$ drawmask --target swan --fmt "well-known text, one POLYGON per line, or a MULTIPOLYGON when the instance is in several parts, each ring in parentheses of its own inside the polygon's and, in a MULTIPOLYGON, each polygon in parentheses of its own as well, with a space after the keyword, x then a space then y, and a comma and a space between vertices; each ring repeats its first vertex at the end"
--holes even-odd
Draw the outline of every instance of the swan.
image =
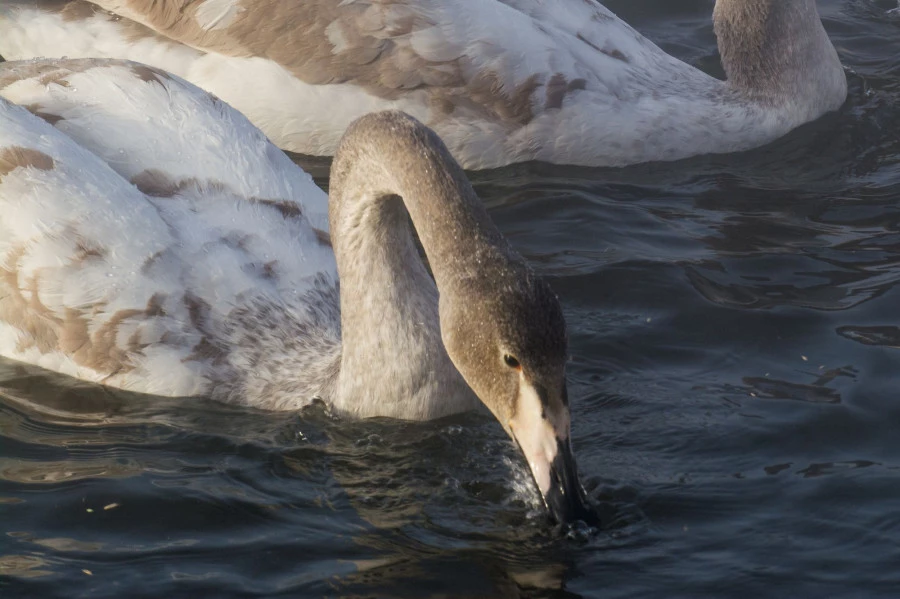
POLYGON ((595 0, 149 0, 4 0, 0 5, 0 53, 8 59, 44 56, 98 56, 136 60, 170 71, 221 97, 250 118, 280 148, 309 155, 332 155, 346 126, 364 113, 388 109, 404 110, 435 130, 465 169, 483 169, 529 160, 588 166, 618 166, 651 161, 670 161, 701 154, 737 152, 764 145, 842 105, 847 95, 847 82, 839 58, 822 25, 814 0, 717 0, 712 16, 727 81, 720 81, 665 53, 595 0))
POLYGON ((560 522, 589 518, 570 443, 570 416, 566 386, 567 335, 562 311, 554 293, 510 246, 491 220, 462 171, 435 134, 413 118, 395 111, 366 115, 351 124, 338 147, 331 172, 329 197, 236 110, 183 80, 153 68, 119 60, 79 59, 0 63, 0 355, 101 384, 161 396, 200 396, 267 409, 296 411, 317 397, 347 417, 383 416, 416 420, 432 419, 485 404, 522 451, 551 514, 560 522), (433 279, 420 257, 408 222, 410 217, 430 263, 433 279), (327 206, 328 230, 314 225, 327 206))

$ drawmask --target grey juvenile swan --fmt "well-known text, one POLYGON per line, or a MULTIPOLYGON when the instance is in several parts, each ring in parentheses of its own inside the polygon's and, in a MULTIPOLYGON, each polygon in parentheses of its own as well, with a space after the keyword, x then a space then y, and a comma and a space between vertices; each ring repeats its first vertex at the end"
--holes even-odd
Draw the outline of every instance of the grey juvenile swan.
POLYGON ((80 59, 0 64, 0 354, 91 381, 155 395, 202 396, 270 409, 298 409, 317 397, 351 417, 384 416, 422 420, 470 409, 483 401, 523 452, 546 504, 558 521, 589 518, 570 445, 570 416, 566 387, 567 336, 558 298, 501 236, 460 169, 436 134, 408 115, 389 111, 361 117, 349 127, 337 149, 330 180, 330 238, 323 217, 327 199, 308 177, 239 113, 191 84, 153 68, 122 61, 80 59), (419 257, 408 222, 407 210, 433 269, 433 280, 419 257))
POLYGON ((306 154, 333 155, 344 130, 355 118, 373 110, 402 109, 434 129, 465 168, 486 168, 526 160, 594 166, 620 166, 647 161, 672 160, 699 154, 734 152, 761 146, 843 104, 847 91, 845 73, 818 16, 815 0, 716 0, 713 20, 727 81, 720 81, 665 53, 595 0, 5 0, 0 3, 0 53, 10 59, 44 56, 102 56, 137 60, 171 71, 220 96, 245 114, 281 148, 306 154))

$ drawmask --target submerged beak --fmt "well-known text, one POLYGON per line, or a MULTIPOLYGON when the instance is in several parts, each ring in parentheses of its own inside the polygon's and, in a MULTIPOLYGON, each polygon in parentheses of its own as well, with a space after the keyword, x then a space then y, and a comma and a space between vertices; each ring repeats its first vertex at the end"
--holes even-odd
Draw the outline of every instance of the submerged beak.
POLYGON ((590 524, 597 519, 587 507, 585 493, 580 483, 569 437, 570 420, 568 408, 562 400, 551 402, 545 390, 526 381, 524 377, 521 382, 516 414, 509 422, 510 432, 524 454, 546 506, 552 518, 563 525, 580 519, 590 524))
POLYGON ((575 460, 571 448, 571 444, 567 438, 558 442, 556 457, 550 465, 550 486, 546 491, 542 491, 544 501, 552 517, 558 522, 563 524, 581 520, 590 524, 595 519, 593 513, 589 511, 586 502, 585 494, 579 480, 575 460))

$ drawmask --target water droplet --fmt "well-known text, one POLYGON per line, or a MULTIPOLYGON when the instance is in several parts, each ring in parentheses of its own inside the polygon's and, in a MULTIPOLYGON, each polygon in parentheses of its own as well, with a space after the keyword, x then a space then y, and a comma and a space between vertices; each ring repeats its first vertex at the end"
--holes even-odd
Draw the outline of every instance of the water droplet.
POLYGON ((566 534, 566 537, 571 540, 581 542, 585 542, 589 541, 591 537, 597 530, 597 529, 579 520, 572 524, 566 534))
POLYGON ((357 440, 356 445, 363 447, 371 447, 381 445, 383 444, 383 439, 379 434, 372 433, 364 438, 357 440))

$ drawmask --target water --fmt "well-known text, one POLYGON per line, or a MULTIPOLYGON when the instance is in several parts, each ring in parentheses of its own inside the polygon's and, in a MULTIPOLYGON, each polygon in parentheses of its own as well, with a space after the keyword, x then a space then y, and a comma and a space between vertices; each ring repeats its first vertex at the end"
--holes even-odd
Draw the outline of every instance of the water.
MULTIPOLYGON (((894 1, 828 0, 818 4, 850 75, 851 97, 844 109, 764 149, 738 155, 611 170, 522 165, 473 176, 503 231, 550 281, 561 297, 571 331, 570 395, 574 413, 574 443, 585 485, 606 526, 601 532, 561 535, 546 524, 519 458, 493 419, 477 412, 433 423, 335 421, 318 405, 299 415, 253 412, 201 401, 149 400, 72 381, 9 362, 0 362, 0 593, 4 597, 812 597, 896 597, 900 590, 900 327, 896 319, 900 276, 900 107, 900 19, 886 15, 894 1)), ((616 0, 608 5, 671 52, 715 74, 719 71, 709 19, 711 0, 616 0)), ((320 160, 304 164, 319 176, 327 172, 320 160)))

